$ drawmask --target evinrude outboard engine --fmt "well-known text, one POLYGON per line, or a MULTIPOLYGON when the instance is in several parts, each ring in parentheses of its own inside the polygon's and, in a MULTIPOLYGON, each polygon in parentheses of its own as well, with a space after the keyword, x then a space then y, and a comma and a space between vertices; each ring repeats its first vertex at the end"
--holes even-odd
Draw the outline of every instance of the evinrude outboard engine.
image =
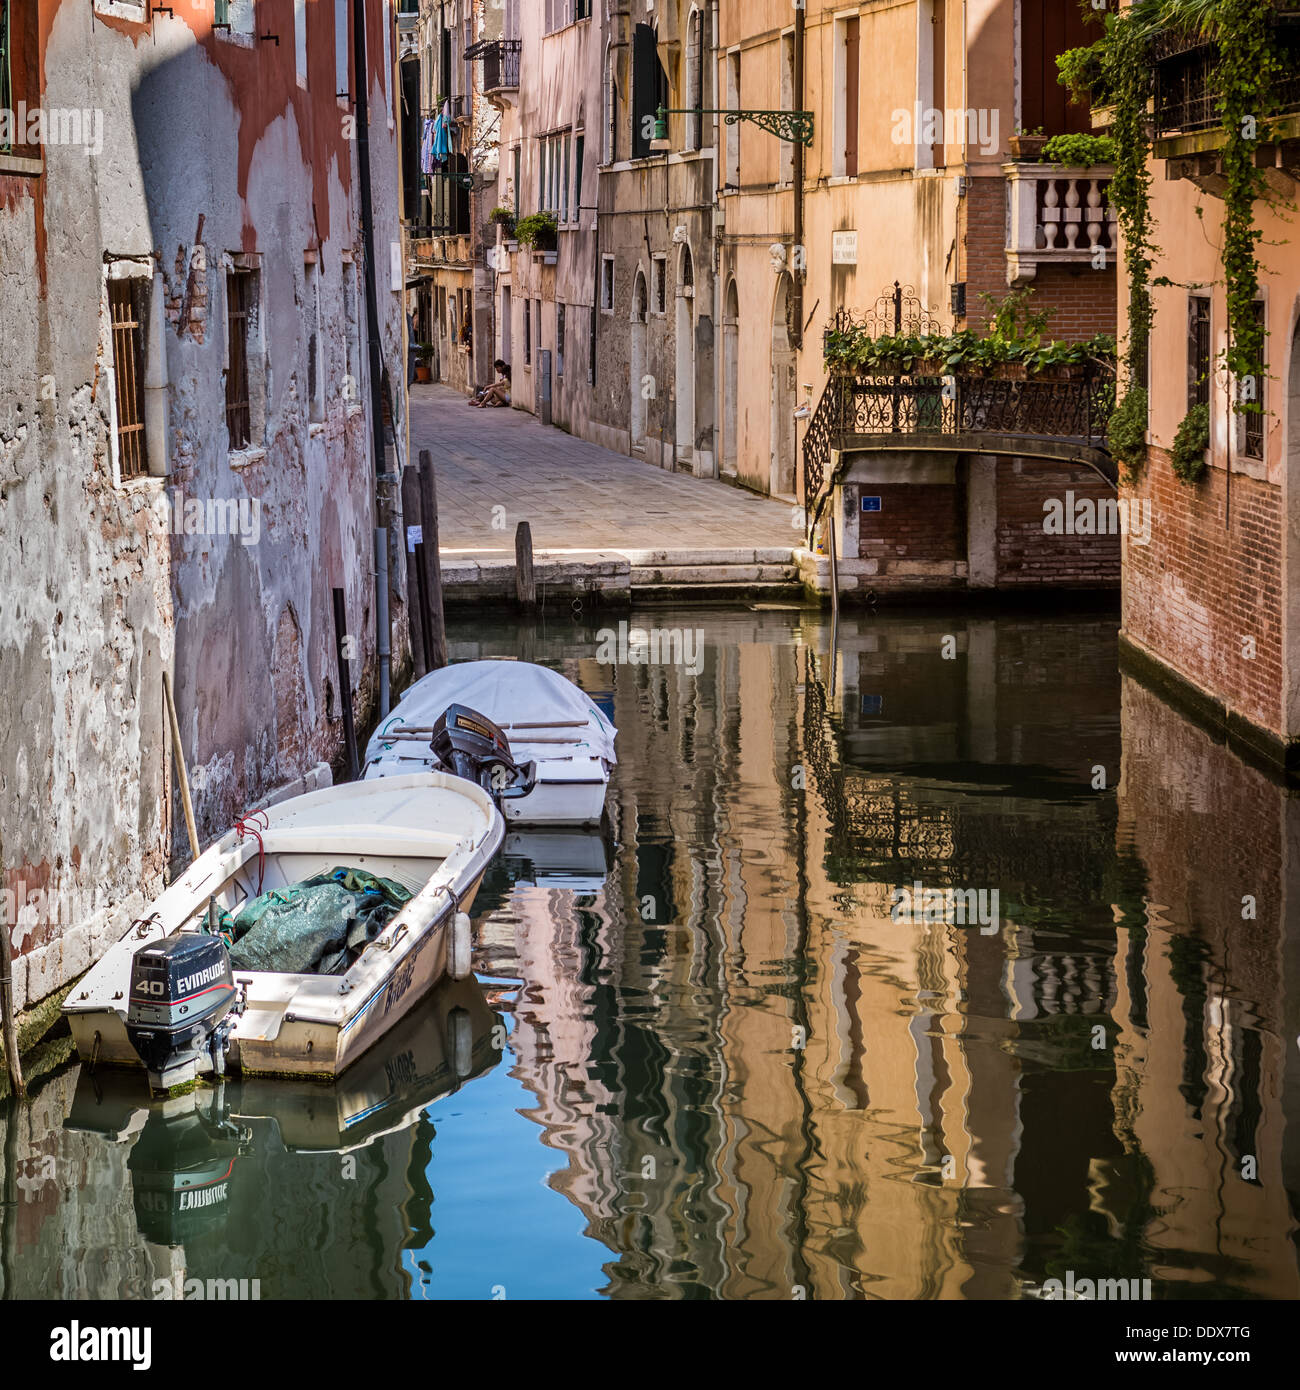
POLYGON ((448 706, 435 725, 431 742, 432 754, 445 771, 475 783, 495 797, 518 797, 530 791, 536 779, 536 765, 532 761, 519 767, 512 758, 507 737, 498 726, 485 716, 463 705, 453 704, 448 706))
POLYGON ((139 950, 133 960, 126 1024, 127 1037, 146 1068, 152 1090, 168 1092, 195 1079, 201 1070, 223 1075, 230 1034, 240 1008, 227 947, 221 937, 196 933, 179 933, 139 950))

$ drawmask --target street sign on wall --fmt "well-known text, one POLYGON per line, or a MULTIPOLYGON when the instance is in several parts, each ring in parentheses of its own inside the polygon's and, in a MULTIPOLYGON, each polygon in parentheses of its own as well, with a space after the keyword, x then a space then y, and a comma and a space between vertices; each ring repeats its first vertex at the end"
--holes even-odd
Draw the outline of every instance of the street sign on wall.
POLYGON ((833 231, 832 258, 833 264, 857 265, 857 230, 833 231))

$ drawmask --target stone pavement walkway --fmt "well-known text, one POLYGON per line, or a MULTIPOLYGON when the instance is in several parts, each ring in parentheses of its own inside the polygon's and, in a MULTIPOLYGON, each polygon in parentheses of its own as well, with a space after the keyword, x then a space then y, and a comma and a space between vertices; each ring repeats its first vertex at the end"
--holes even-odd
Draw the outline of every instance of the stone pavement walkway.
POLYGON ((515 527, 520 520, 529 521, 535 553, 607 552, 623 557, 634 566, 670 558, 676 564, 691 562, 682 552, 696 552, 694 563, 714 565, 723 561, 704 552, 747 552, 749 563, 778 557, 755 552, 781 550, 786 564, 803 537, 792 524, 792 507, 723 483, 665 471, 544 425, 526 412, 510 409, 469 409, 460 393, 441 385, 417 384, 410 389, 412 459, 423 447, 431 450, 436 467, 441 557, 446 561, 513 561, 515 527))

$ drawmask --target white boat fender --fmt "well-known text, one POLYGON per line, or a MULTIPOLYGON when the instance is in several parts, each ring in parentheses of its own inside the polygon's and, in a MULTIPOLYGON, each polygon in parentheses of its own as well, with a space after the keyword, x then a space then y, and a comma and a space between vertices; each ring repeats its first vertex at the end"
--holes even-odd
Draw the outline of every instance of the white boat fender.
POLYGON ((456 912, 452 919, 448 952, 448 972, 452 979, 459 980, 467 978, 471 973, 472 945, 472 929, 468 913, 456 912))
POLYGON ((457 1007, 450 1011, 448 1018, 449 1045, 448 1049, 455 1075, 460 1079, 468 1077, 473 1069, 473 1033, 471 1016, 467 1010, 457 1007))

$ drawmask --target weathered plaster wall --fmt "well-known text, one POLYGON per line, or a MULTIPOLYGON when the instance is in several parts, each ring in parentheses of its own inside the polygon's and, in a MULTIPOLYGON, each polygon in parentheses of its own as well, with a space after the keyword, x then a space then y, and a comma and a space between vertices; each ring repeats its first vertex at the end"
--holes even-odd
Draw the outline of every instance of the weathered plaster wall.
MULTIPOLYGON (((102 110, 103 150, 46 145, 40 175, 0 175, 0 497, 0 659, 17 717, 0 726, 0 835, 6 910, 26 909, 12 931, 19 1002, 39 998, 83 969, 162 885, 170 856, 188 857, 164 731, 161 672, 171 670, 202 840, 277 786, 338 755, 341 729, 329 588, 344 587, 357 648, 353 669, 362 720, 374 685, 373 507, 361 281, 345 292, 345 253, 360 254, 355 143, 335 94, 333 6, 308 5, 306 87, 296 77, 293 0, 263 0, 258 21, 281 45, 212 34, 210 6, 183 2, 148 25, 65 0, 42 0, 40 34, 44 105, 102 110), (113 381, 104 278, 130 268, 152 277, 149 341, 162 373, 149 458, 158 473, 121 481, 115 468, 113 381), (225 267, 232 255, 258 257, 264 372, 249 367, 254 397, 265 397, 250 450, 230 452, 225 421, 225 267), (256 543, 235 534, 187 534, 171 510, 179 498, 257 504, 256 543), (313 261, 320 292, 322 403, 315 421, 308 396, 307 261, 313 261)), ((380 4, 368 6, 381 351, 391 373, 395 440, 404 438, 400 295, 391 291, 387 249, 397 238, 396 135, 385 90, 380 4)))

